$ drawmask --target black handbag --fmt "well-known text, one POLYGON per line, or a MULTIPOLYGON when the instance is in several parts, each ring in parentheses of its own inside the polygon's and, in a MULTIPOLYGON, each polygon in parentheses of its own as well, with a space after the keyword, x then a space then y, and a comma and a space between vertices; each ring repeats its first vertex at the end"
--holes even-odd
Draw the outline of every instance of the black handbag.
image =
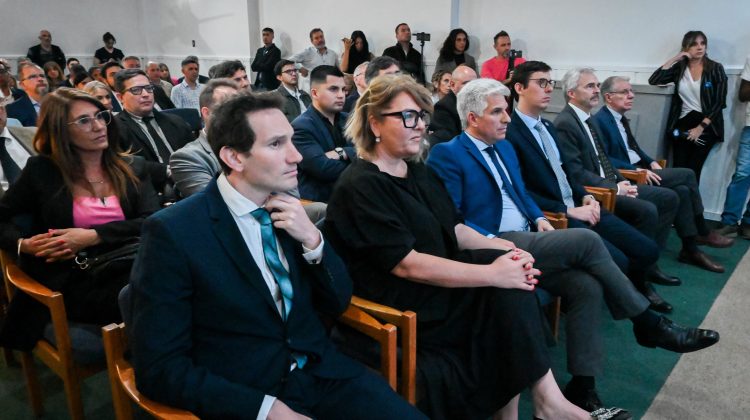
POLYGON ((74 260, 75 267, 83 271, 87 272, 88 276, 97 282, 106 280, 120 273, 129 273, 140 245, 140 241, 136 239, 108 252, 97 255, 93 255, 88 251, 82 251, 78 253, 74 260))

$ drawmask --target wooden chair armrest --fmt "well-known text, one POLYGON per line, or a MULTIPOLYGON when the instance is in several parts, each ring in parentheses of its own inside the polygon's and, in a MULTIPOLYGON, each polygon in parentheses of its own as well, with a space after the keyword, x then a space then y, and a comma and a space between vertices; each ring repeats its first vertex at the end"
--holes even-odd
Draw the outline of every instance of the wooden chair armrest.
POLYGON ((568 220, 566 214, 561 212, 555 213, 547 211, 543 212, 544 216, 550 223, 555 229, 567 229, 568 225, 568 220))
POLYGON ((350 304, 346 311, 339 318, 341 322, 372 338, 378 342, 380 346, 380 369, 381 373, 392 388, 396 391, 398 387, 397 374, 397 327, 391 324, 382 324, 370 315, 357 307, 350 304))
POLYGON ((615 208, 616 200, 616 190, 608 188, 601 187, 585 186, 586 191, 593 196, 596 200, 600 202, 602 207, 611 212, 613 212, 615 208))
POLYGON ((656 162, 663 168, 667 168, 667 159, 657 159, 656 162))
POLYGON ((620 169, 619 171, 623 177, 637 184, 647 184, 647 172, 643 171, 620 169))

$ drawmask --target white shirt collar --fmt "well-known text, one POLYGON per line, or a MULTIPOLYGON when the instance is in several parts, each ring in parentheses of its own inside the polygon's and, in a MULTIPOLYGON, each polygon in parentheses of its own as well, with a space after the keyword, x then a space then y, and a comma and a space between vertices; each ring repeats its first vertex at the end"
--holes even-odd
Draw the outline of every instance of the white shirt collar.
POLYGON ((10 132, 7 126, 0 132, 0 137, 5 138, 13 139, 14 138, 10 132))
POLYGON ((619 122, 622 120, 623 116, 623 115, 613 109, 608 105, 607 104, 607 108, 611 113, 615 119, 615 120, 619 122))
POLYGON ((569 102, 568 105, 572 106, 571 107, 575 112, 579 119, 583 122, 587 121, 590 117, 590 114, 585 112, 573 104, 569 102))
POLYGON ((484 152, 487 147, 494 146, 474 137, 467 132, 465 130, 464 133, 474 144, 478 149, 479 151, 484 152))
POLYGON ((233 187, 229 182, 224 173, 218 175, 217 184, 219 192, 230 211, 237 217, 241 217, 246 216, 259 207, 258 205, 244 196, 233 187))
POLYGON ((533 133, 537 124, 541 121, 541 117, 536 117, 536 118, 525 114, 516 108, 514 111, 515 111, 524 123, 532 132, 533 133))

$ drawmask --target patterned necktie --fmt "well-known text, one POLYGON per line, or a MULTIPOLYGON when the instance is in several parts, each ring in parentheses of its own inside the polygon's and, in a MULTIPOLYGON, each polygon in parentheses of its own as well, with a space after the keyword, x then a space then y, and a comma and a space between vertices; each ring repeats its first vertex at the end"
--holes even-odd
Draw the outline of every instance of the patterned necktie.
POLYGON ((547 134, 541 121, 538 121, 534 128, 536 129, 540 136, 545 153, 554 172, 560 189, 564 204, 569 208, 575 207, 572 195, 572 190, 568 182, 566 175, 561 167, 561 163, 554 151, 552 144, 552 141, 547 134))
POLYGON ((169 146, 167 146, 162 138, 159 134, 156 129, 151 122, 155 118, 152 116, 143 117, 143 121, 147 128, 149 134, 153 142, 153 146, 155 146, 155 152, 160 163, 168 163, 171 155, 171 152, 169 146))
POLYGON ((6 145, 6 137, 0 137, 0 164, 2 168, 4 174, 10 186, 19 178, 21 172, 21 168, 17 164, 12 158, 7 150, 6 145))
POLYGON ((597 133, 594 128, 591 118, 588 118, 585 122, 588 126, 595 146, 598 157, 599 162, 602 169, 604 173, 604 177, 608 180, 617 183, 617 176, 614 168, 608 158, 606 154, 605 150, 598 137, 597 133))
POLYGON ((281 261, 270 215, 266 209, 259 208, 251 212, 251 215, 260 223, 264 257, 268 267, 279 286, 283 299, 282 318, 286 321, 291 310, 293 295, 292 285, 287 271, 284 267, 281 261))

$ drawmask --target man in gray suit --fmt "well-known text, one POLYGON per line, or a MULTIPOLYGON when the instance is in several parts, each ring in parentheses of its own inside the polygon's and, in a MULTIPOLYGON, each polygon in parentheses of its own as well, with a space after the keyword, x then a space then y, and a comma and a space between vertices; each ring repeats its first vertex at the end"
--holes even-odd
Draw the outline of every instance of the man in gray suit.
POLYGON ((282 83, 276 90, 284 100, 282 107, 282 111, 287 119, 290 123, 310 106, 312 101, 310 95, 298 88, 299 75, 294 62, 282 59, 276 65, 274 69, 277 79, 282 83))
POLYGON ((12 102, 12 96, 8 96, 5 100, 0 100, 0 198, 8 188, 20 175, 21 171, 25 165, 28 158, 36 154, 33 148, 33 138, 36 132, 36 127, 7 127, 7 113, 5 107, 6 103, 12 102))
POLYGON ((209 124, 212 112, 217 106, 238 93, 240 87, 231 79, 222 78, 212 80, 207 83, 199 98, 200 111, 206 128, 202 129, 198 138, 176 151, 170 156, 169 165, 175 185, 182 197, 187 197, 202 190, 220 170, 218 159, 213 153, 206 137, 206 129, 209 124))

